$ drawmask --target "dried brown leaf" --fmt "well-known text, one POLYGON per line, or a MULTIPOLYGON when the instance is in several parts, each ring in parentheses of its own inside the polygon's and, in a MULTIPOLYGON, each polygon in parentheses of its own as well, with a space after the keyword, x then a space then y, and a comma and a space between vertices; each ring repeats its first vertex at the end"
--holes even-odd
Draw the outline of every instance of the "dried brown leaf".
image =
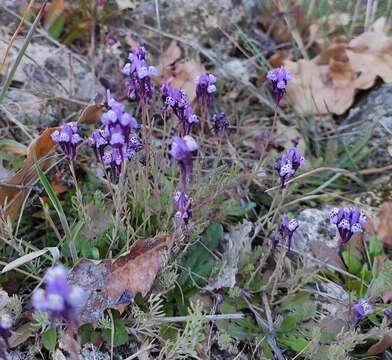
POLYGON ((375 355, 384 353, 388 348, 392 347, 392 336, 388 335, 385 335, 382 339, 375 344, 370 347, 367 352, 369 356, 375 356, 375 355))
POLYGON ((44 19, 44 25, 47 30, 52 24, 63 12, 65 8, 64 0, 52 0, 50 4, 47 8, 45 12, 44 19))
POLYGON ((288 95, 292 100, 294 106, 299 113, 308 115, 334 113, 343 114, 352 105, 356 92, 361 89, 367 89, 373 86, 377 77, 381 77, 386 82, 392 82, 392 38, 381 32, 366 32, 348 42, 343 36, 332 40, 329 47, 312 60, 300 60, 296 63, 285 59, 284 64, 293 74, 293 79, 289 82, 287 90, 288 95))
POLYGON ((203 65, 193 60, 184 61, 177 63, 174 73, 174 78, 172 82, 173 86, 181 88, 184 90, 190 101, 192 101, 195 97, 196 84, 195 81, 198 75, 205 73, 205 69, 203 65))
POLYGON ((182 52, 179 46, 178 45, 177 41, 173 40, 172 40, 169 46, 164 52, 161 57, 160 62, 161 67, 164 69, 175 63, 175 62, 181 58, 182 52))
POLYGON ((103 111, 103 104, 94 104, 92 105, 88 105, 82 112, 78 120, 78 123, 90 124, 94 124, 100 121, 101 116, 103 111))
POLYGON ((383 244, 388 246, 392 246, 392 202, 385 202, 380 206, 379 213, 379 224, 377 232, 378 237, 383 244))
POLYGON ((9 341, 10 348, 14 348, 22 344, 27 341, 30 337, 32 337, 38 332, 37 325, 31 322, 21 325, 13 331, 9 341))
POLYGON ((5 218, 9 217, 11 220, 15 220, 18 216, 19 212, 24 200, 28 193, 28 188, 20 188, 20 186, 31 185, 36 180, 36 176, 33 164, 35 158, 40 161, 40 165, 42 169, 46 169, 49 165, 50 161, 45 157, 53 148, 55 144, 51 137, 52 132, 59 128, 48 128, 36 139, 31 143, 27 149, 27 155, 23 168, 11 178, 3 181, 3 184, 0 184, 0 206, 3 207, 5 218), (3 185, 4 183, 11 186, 7 186, 3 185), (12 187, 13 184, 19 187, 12 187))
POLYGON ((112 308, 123 311, 125 307, 137 293, 146 294, 151 288, 158 272, 163 267, 165 254, 171 248, 173 237, 166 234, 160 234, 151 239, 143 239, 136 241, 126 253, 113 261, 109 260, 105 260, 98 262, 92 260, 84 259, 80 260, 71 272, 69 279, 71 283, 79 284, 87 294, 88 299, 86 304, 80 313, 80 318, 83 323, 96 323, 100 318, 105 309, 112 308))
POLYGON ((338 251, 336 247, 330 247, 326 244, 320 240, 316 240, 311 242, 311 249, 316 258, 340 269, 345 270, 347 270, 346 269, 338 253, 338 251))

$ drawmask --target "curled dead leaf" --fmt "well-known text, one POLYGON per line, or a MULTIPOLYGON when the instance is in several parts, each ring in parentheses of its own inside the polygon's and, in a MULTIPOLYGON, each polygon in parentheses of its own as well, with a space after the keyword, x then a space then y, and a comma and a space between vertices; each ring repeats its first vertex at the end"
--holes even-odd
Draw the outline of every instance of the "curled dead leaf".
POLYGON ((151 288, 158 272, 165 263, 165 255, 172 247, 173 237, 167 234, 160 234, 151 239, 141 239, 135 242, 125 254, 114 260, 104 260, 99 262, 87 259, 83 259, 78 262, 69 275, 69 282, 80 285, 87 294, 87 300, 86 305, 80 310, 80 318, 83 323, 96 323, 100 318, 105 309, 112 308, 123 311, 126 305, 130 303, 133 298, 137 293, 146 294, 151 288))
POLYGON ((174 63, 181 58, 182 52, 180 48, 175 40, 172 40, 168 48, 165 50, 160 59, 160 64, 162 67, 160 73, 162 73, 164 69, 165 69, 174 63))
POLYGON ((20 326, 13 331, 11 337, 9 341, 10 348, 14 348, 19 346, 25 342, 31 337, 32 337, 36 334, 38 330, 37 325, 31 322, 29 322, 20 326))
POLYGON ((198 75, 205 73, 205 69, 203 65, 198 62, 194 60, 190 60, 188 61, 184 61, 177 63, 175 69, 174 74, 174 78, 171 84, 175 87, 182 88, 188 97, 191 102, 195 99, 196 82, 195 81, 198 75))
POLYGON ((33 184, 36 180, 36 174, 33 166, 35 158, 40 161, 40 167, 44 170, 49 166, 50 161, 46 156, 53 148, 55 144, 51 137, 52 132, 59 128, 48 128, 36 139, 30 144, 26 151, 27 155, 23 168, 11 178, 0 183, 0 207, 2 207, 6 219, 8 217, 13 221, 18 217, 20 209, 29 191, 28 186, 33 184))
POLYGON ((377 232, 378 237, 380 241, 384 244, 388 246, 392 246, 392 202, 385 202, 380 206, 379 213, 379 224, 377 232))
POLYGON ((100 121, 101 116, 103 111, 103 104, 91 104, 93 105, 88 105, 82 112, 78 120, 78 123, 90 124, 94 124, 100 121))
POLYGON ((384 353, 388 348, 392 347, 392 336, 388 335, 385 335, 384 337, 375 344, 370 347, 367 352, 369 356, 375 356, 375 355, 384 353))

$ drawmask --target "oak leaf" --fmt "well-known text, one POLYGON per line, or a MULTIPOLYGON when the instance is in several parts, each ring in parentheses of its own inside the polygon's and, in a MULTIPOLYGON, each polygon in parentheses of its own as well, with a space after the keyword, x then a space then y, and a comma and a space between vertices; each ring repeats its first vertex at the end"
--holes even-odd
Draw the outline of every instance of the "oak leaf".
POLYGON ((371 346, 368 350, 368 352, 367 352, 369 356, 375 356, 375 355, 384 353, 388 348, 392 347, 392 336, 388 335, 385 335, 383 338, 376 343, 371 346))
POLYGON ((328 48, 324 50, 315 58, 311 60, 300 60, 296 62, 285 60, 284 65, 293 75, 293 79, 288 83, 287 92, 296 110, 303 115, 309 115, 333 113, 340 115, 349 109, 353 102, 355 94, 359 90, 367 89, 373 86, 378 76, 386 83, 392 82, 392 39, 382 32, 372 31, 363 33, 349 42, 343 37, 332 39, 328 48))
POLYGON ((377 232, 378 237, 380 241, 384 244, 388 246, 392 246, 392 202, 385 202, 380 206, 379 213, 379 224, 377 232))
POLYGON ((33 164, 36 158, 40 163, 40 167, 44 170, 50 165, 50 161, 47 157, 48 153, 52 150, 55 144, 51 137, 52 132, 59 128, 47 128, 44 132, 29 145, 26 152, 26 157, 23 168, 11 178, 0 183, 0 206, 6 219, 8 217, 13 221, 18 217, 22 205, 29 192, 28 186, 33 184, 37 179, 33 164), (27 186, 24 189, 23 186, 27 186))
POLYGON ((159 234, 151 239, 143 239, 137 240, 125 254, 114 260, 110 260, 96 261, 87 259, 83 259, 78 262, 72 270, 69 276, 70 283, 76 284, 82 287, 85 292, 87 297, 87 301, 85 305, 80 311, 80 319, 82 323, 97 323, 105 309, 112 308, 123 311, 126 305, 130 303, 134 296, 138 293, 145 295, 151 288, 158 272, 164 266, 166 257, 164 256, 170 251, 173 241, 173 237, 167 234, 159 234))

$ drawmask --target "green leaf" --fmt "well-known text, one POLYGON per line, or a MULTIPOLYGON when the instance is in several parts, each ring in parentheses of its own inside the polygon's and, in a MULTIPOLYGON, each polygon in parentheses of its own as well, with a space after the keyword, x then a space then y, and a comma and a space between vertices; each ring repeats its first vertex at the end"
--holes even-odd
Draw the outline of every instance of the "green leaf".
POLYGON ((277 331, 280 333, 288 332, 294 329, 296 329, 295 328, 297 324, 297 320, 295 316, 293 315, 287 315, 284 319, 281 325, 278 329, 277 331))
POLYGON ((294 351, 298 353, 303 351, 308 345, 309 341, 302 336, 298 334, 293 334, 287 335, 285 334, 278 337, 279 342, 283 345, 288 347, 294 351))
POLYGON ((301 322, 306 321, 315 317, 317 310, 316 303, 310 300, 310 293, 301 292, 297 294, 289 297, 281 306, 281 310, 288 310, 291 312, 290 315, 294 316, 297 322, 301 322))
POLYGON ((223 205, 224 213, 227 216, 239 217, 243 217, 247 215, 248 212, 256 206, 257 205, 253 202, 249 202, 245 204, 241 204, 232 199, 228 199, 230 200, 225 201, 223 205))
POLYGON ((42 334, 42 343, 45 348, 51 352, 54 352, 56 347, 57 341, 57 333, 55 329, 49 329, 42 334))
POLYGON ((81 337, 81 342, 82 344, 87 343, 96 343, 98 342, 101 335, 99 331, 94 330, 93 326, 90 324, 83 324, 79 329, 79 333, 81 337))
MULTIPOLYGON (((129 338, 123 319, 120 318, 119 315, 114 315, 114 333, 113 344, 115 347, 123 345, 127 343, 129 338)), ((111 344, 111 329, 105 329, 102 331, 102 335, 105 340, 108 344, 111 344)))
POLYGON ((354 252, 354 251, 347 250, 342 253, 342 255, 344 262, 348 269, 351 274, 357 275, 359 274, 362 268, 362 264, 360 260, 359 260, 354 252))
POLYGON ((48 31, 49 34, 52 38, 57 39, 60 35, 64 27, 65 21, 65 20, 64 16, 59 16, 51 23, 49 28, 48 31))
POLYGON ((217 223, 211 223, 205 231, 203 235, 203 237, 201 241, 209 250, 213 250, 217 248, 221 239, 222 239, 223 235, 223 227, 221 224, 217 223))
POLYGON ((369 254, 372 260, 374 260, 375 257, 383 254, 384 252, 384 248, 382 243, 378 240, 376 236, 372 236, 369 241, 369 254))
POLYGON ((70 230, 64 211, 60 202, 55 192, 48 179, 41 169, 38 162, 39 161, 35 161, 34 165, 36 173, 48 196, 59 217, 61 223, 64 231, 68 235, 67 237, 71 238, 71 234, 70 230))
POLYGON ((384 293, 392 291, 392 261, 388 259, 385 259, 378 274, 375 278, 373 282, 370 287, 370 292, 372 297, 376 298, 383 295, 384 293))

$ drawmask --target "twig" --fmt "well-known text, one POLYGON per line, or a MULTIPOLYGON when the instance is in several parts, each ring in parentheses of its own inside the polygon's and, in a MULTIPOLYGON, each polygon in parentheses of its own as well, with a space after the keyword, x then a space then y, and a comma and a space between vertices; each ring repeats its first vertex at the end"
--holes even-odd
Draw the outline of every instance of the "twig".
MULTIPOLYGON (((224 76, 236 81, 247 87, 250 92, 264 105, 274 112, 276 106, 269 101, 260 94, 260 90, 255 87, 252 83, 241 78, 236 77, 232 72, 225 71, 223 68, 224 63, 219 60, 217 56, 213 56, 211 52, 206 50, 194 42, 188 39, 185 39, 179 36, 174 35, 144 24, 133 21, 137 26, 143 27, 158 34, 160 34, 166 37, 177 41, 185 45, 189 46, 193 48, 204 56, 211 61, 219 65, 220 70, 223 72, 224 76)), ((282 119, 288 120, 288 116, 280 109, 278 109, 279 114, 282 119)))
MULTIPOLYGON (((42 281, 42 278, 39 277, 28 272, 18 268, 15 268, 11 270, 13 270, 18 272, 29 277, 31 277, 39 281, 42 281)), ((0 265, 2 265, 7 266, 8 264, 7 262, 1 261, 0 260, 0 265)))
POLYGON ((368 31, 369 25, 369 23, 371 19, 372 1, 373 0, 367 0, 366 11, 365 21, 364 25, 365 31, 368 31))
MULTIPOLYGON (((75 53, 74 53, 68 48, 47 34, 47 32, 43 30, 39 29, 37 29, 37 33, 44 37, 46 39, 51 43, 62 49, 68 53, 74 54, 72 55, 81 62, 90 67, 90 65, 88 61, 83 57, 75 53)), ((0 5, 1 8, 8 13, 13 16, 19 19, 22 19, 22 16, 21 16, 12 10, 8 9, 5 5, 0 5)), ((34 25, 34 24, 26 20, 25 19, 25 23, 30 25, 30 26, 34 25)), ((47 0, 45 0, 46 4, 47 0)))
POLYGON ((134 359, 140 355, 141 354, 145 352, 154 348, 154 346, 152 345, 150 345, 145 348, 143 348, 137 351, 137 352, 130 356, 125 359, 126 360, 130 360, 134 359))
POLYGON ((24 124, 15 118, 12 113, 7 110, 3 105, 0 105, 0 111, 4 113, 4 114, 8 119, 9 121, 13 123, 27 136, 29 140, 33 140, 34 138, 35 137, 31 135, 24 124))
POLYGON ((45 0, 40 9, 28 33, 18 54, 0 91, 0 102, 2 101, 11 83, 17 69, 28 46, 31 40, 35 30, 40 20, 47 2, 47 0, 45 0))
MULTIPOLYGON (((246 301, 247 304, 249 309, 251 310, 255 317, 257 323, 267 334, 267 341, 275 355, 278 360, 286 360, 277 344, 276 339, 275 332, 270 311, 269 309, 269 315, 266 316, 270 316, 270 320, 272 324, 272 326, 269 325, 269 321, 268 323, 260 316, 258 312, 255 308, 248 300, 245 296, 241 297, 246 301)), ((266 309, 266 313, 268 312, 269 306, 266 309)), ((263 301, 264 299, 264 294, 263 296, 263 301)))
POLYGON ((0 65, 0 74, 2 70, 8 56, 8 54, 11 48, 25 21, 25 16, 30 12, 31 8, 34 3, 34 0, 31 0, 28 5, 26 9, 22 18, 21 18, 19 23, 14 33, 11 38, 9 43, 5 49, 3 59, 0 65))
MULTIPOLYGON (((244 314, 240 313, 233 313, 231 314, 224 314, 210 315, 206 315, 203 317, 203 321, 209 321, 230 320, 235 320, 242 319, 244 318, 244 314)), ((174 316, 172 317, 166 317, 158 318, 150 320, 148 320, 143 324, 148 324, 148 325, 160 323, 184 322, 188 321, 191 318, 188 316, 174 316)))
MULTIPOLYGON (((354 173, 348 170, 344 169, 329 167, 322 167, 314 169, 313 169, 294 178, 293 178, 286 183, 289 184, 296 181, 301 179, 319 172, 328 171, 334 171, 337 173, 341 173, 355 179, 356 177, 354 173)), ((388 171, 392 169, 392 165, 387 165, 387 166, 380 168, 373 168, 361 170, 360 169, 357 173, 361 175, 370 175, 388 171)), ((281 189, 281 185, 278 185, 273 187, 266 190, 265 191, 266 193, 270 192, 274 190, 281 189)), ((359 178, 356 180, 360 182, 359 178)))

